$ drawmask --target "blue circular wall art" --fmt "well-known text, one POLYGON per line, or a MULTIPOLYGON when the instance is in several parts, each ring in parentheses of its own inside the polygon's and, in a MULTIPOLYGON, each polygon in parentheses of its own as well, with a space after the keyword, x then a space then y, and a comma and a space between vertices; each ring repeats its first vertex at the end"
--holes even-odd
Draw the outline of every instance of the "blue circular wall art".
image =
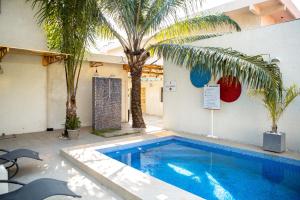
POLYGON ((194 66, 191 71, 190 74, 190 79, 192 83, 195 87, 200 88, 204 87, 211 79, 211 75, 210 71, 201 66, 194 66))

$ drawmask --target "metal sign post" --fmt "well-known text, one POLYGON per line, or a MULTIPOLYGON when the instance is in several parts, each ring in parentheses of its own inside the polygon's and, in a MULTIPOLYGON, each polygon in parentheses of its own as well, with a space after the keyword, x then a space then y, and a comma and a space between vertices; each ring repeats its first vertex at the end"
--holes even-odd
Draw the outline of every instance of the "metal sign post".
POLYGON ((211 109, 211 135, 209 136, 214 137, 214 111, 215 110, 211 109))
POLYGON ((213 84, 215 85, 205 85, 204 90, 204 107, 205 109, 209 109, 211 114, 211 132, 209 136, 210 137, 215 137, 214 134, 214 110, 219 110, 220 108, 220 86, 217 84, 213 84))

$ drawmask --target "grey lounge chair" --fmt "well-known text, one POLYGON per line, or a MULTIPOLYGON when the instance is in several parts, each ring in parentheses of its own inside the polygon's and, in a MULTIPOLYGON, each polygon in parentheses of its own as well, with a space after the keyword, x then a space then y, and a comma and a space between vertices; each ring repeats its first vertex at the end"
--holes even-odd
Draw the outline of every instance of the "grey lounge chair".
POLYGON ((19 171, 19 167, 17 161, 19 158, 23 158, 24 157, 33 159, 38 160, 43 160, 39 157, 39 153, 28 149, 18 149, 10 151, 4 149, 0 149, 0 151, 5 152, 5 153, 0 155, 0 164, 7 165, 8 163, 8 166, 6 166, 6 170, 7 168, 8 170, 14 166, 16 167, 15 171, 11 174, 9 175, 9 179, 13 178, 18 172, 19 171))
POLYGON ((71 191, 68 187, 66 182, 53 179, 45 178, 41 178, 43 179, 38 179, 27 184, 22 183, 15 181, 4 180, 0 180, 0 184, 3 183, 15 184, 23 186, 18 189, 4 194, 0 194, 0 199, 3 200, 42 200, 52 196, 60 195, 73 197, 76 198, 81 198, 81 196, 77 195, 71 191))

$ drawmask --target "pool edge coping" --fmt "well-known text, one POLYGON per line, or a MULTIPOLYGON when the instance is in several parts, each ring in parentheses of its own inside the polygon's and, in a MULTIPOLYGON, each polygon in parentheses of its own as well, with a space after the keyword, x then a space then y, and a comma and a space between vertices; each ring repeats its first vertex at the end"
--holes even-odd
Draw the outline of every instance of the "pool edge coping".
POLYGON ((95 150, 108 148, 128 144, 152 140, 167 137, 182 137, 207 143, 211 143, 216 145, 225 146, 232 148, 266 155, 267 156, 278 158, 292 159, 300 162, 300 159, 290 156, 279 154, 280 155, 270 152, 266 152, 257 148, 240 144, 240 146, 234 145, 234 142, 223 142, 217 139, 206 138, 202 136, 182 133, 177 133, 170 131, 163 131, 149 135, 145 135, 119 139, 91 144, 83 145, 61 149, 60 151, 61 155, 90 175, 97 179, 101 183, 125 199, 135 200, 136 199, 149 199, 166 200, 171 199, 190 200, 194 199, 199 200, 204 199, 202 198, 156 178, 143 173, 138 170, 124 164, 98 152, 95 154, 92 153, 95 162, 106 162, 108 169, 116 172, 121 169, 129 172, 141 177, 139 184, 140 189, 145 191, 135 191, 134 185, 124 184, 124 179, 131 178, 133 177, 121 177, 127 175, 123 173, 119 174, 111 174, 104 171, 100 172, 91 164, 77 158, 73 155, 74 151, 83 151, 85 154, 89 152, 96 152, 95 150), (150 186, 155 186, 156 190, 152 191, 148 188, 143 188, 149 186, 149 183, 155 183, 150 186), (111 169, 115 167, 115 170, 111 169), (153 196, 155 192, 155 196, 153 196))
POLYGON ((125 199, 132 200, 139 200, 143 199, 156 200, 204 200, 202 198, 184 190, 142 172, 94 150, 110 147, 134 143, 171 136, 177 136, 173 133, 169 132, 163 135, 157 134, 147 135, 128 138, 124 138, 115 140, 71 147, 65 148, 60 150, 61 155, 86 173, 93 177, 102 184, 125 199), (99 165, 101 161, 101 166, 99 165))

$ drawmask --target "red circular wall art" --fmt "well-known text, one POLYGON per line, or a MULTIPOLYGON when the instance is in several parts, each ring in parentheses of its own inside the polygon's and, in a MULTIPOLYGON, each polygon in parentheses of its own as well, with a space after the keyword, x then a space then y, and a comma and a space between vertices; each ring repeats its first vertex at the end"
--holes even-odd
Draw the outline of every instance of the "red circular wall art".
POLYGON ((216 83, 220 84, 220 97, 222 101, 227 102, 233 102, 235 101, 240 97, 241 93, 241 85, 239 81, 236 77, 232 77, 228 76, 229 77, 223 77, 216 83))

